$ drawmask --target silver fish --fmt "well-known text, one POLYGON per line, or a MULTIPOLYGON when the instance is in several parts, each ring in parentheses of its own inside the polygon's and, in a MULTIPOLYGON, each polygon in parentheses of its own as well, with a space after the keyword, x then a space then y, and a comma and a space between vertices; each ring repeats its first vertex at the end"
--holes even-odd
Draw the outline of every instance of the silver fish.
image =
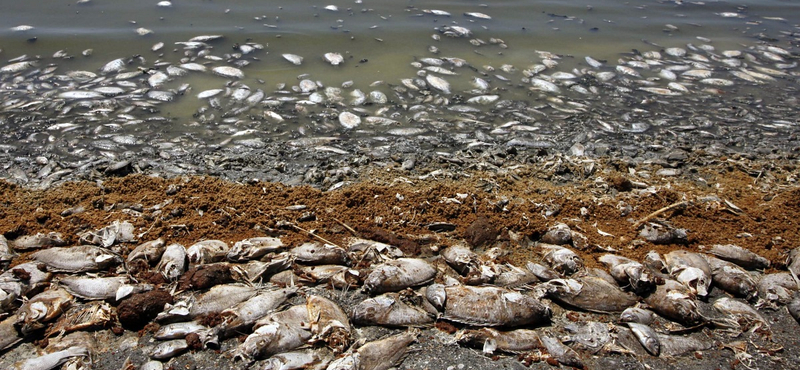
POLYGON ((689 287, 692 292, 700 296, 706 296, 712 280, 711 268, 705 258, 701 255, 683 250, 677 250, 665 254, 664 257, 671 275, 678 281, 689 287))
POLYGON ((129 254, 126 261, 129 264, 138 259, 144 260, 147 264, 151 264, 160 261, 162 255, 165 249, 165 244, 163 239, 160 238, 155 240, 146 242, 139 245, 132 251, 129 254))
POLYGON ((296 351, 276 354, 265 361, 258 370, 297 370, 301 369, 316 370, 325 370, 330 362, 333 360, 333 354, 328 350, 323 348, 321 349, 310 349, 302 351, 296 351))
POLYGON ((551 357, 563 365, 579 368, 585 368, 585 367, 579 355, 573 350, 548 334, 540 335, 540 340, 543 345, 551 357))
POLYGON ((283 243, 279 238, 269 237, 256 237, 236 242, 227 255, 228 260, 235 262, 243 262, 258 259, 271 252, 275 252, 279 251, 285 247, 283 243))
POLYGON ((80 357, 89 356, 89 351, 86 347, 76 346, 64 350, 51 353, 38 357, 29 359, 23 362, 20 362, 14 365, 16 370, 46 370, 53 369, 63 364, 73 357, 80 357))
POLYGON ((106 277, 97 277, 67 276, 60 279, 59 283, 65 287, 74 296, 88 300, 103 300, 116 298, 118 290, 130 280, 126 276, 106 277))
POLYGON ((301 65, 303 61, 303 57, 294 54, 284 53, 286 54, 282 54, 282 57, 291 63, 295 65, 301 65))
POLYGON ((336 66, 344 62, 344 59, 341 54, 334 52, 328 52, 330 53, 325 53, 323 56, 323 60, 331 64, 331 65, 336 66))
POLYGON ((413 292, 404 292, 398 293, 388 293, 364 300, 353 308, 351 316, 354 323, 361 325, 379 325, 395 327, 410 326, 419 326, 433 323, 435 318, 434 314, 425 310, 421 307, 425 298, 413 292))
POLYGON ((713 307, 719 312, 727 316, 723 320, 730 325, 731 328, 735 330, 735 335, 744 331, 748 331, 752 332, 759 331, 771 333, 771 329, 767 320, 753 308, 748 304, 732 298, 724 297, 714 302, 713 307))
POLYGON ((442 318, 452 321, 479 326, 518 326, 548 322, 552 314, 551 310, 534 297, 517 292, 501 288, 489 286, 478 287, 458 285, 446 287, 438 283, 427 287, 426 294, 427 300, 438 309, 444 311, 442 318))
POLYGON ((234 352, 234 359, 239 359, 247 361, 270 357, 272 355, 293 350, 305 345, 307 341, 311 338, 311 333, 301 325, 307 324, 308 317, 305 305, 300 306, 295 306, 284 312, 268 317, 269 321, 256 328, 234 352), (297 319, 298 315, 301 320, 303 324, 299 323, 297 319), (294 307, 300 307, 299 310, 294 307))
POLYGON ((244 73, 240 69, 228 66, 220 66, 212 69, 212 72, 217 75, 224 77, 241 79, 244 78, 244 73))
POLYGON ((177 280, 186 270, 188 266, 186 250, 183 245, 175 243, 167 246, 162 256, 160 261, 156 267, 156 269, 160 271, 162 275, 171 281, 177 280))
POLYGON ((76 273, 102 270, 117 264, 121 262, 121 258, 110 251, 103 248, 87 245, 71 247, 55 247, 39 251, 32 254, 31 257, 37 261, 47 265, 49 271, 60 272, 71 272, 76 273))
POLYGON ((352 338, 352 330, 348 317, 337 303, 321 296, 315 295, 309 295, 307 299, 306 307, 308 312, 309 323, 312 334, 311 342, 323 341, 336 353, 342 353, 351 344, 352 338))
POLYGON ((405 258, 399 258, 397 259, 388 261, 375 267, 372 271, 366 278, 364 282, 364 289, 371 294, 377 294, 386 292, 397 291, 410 287, 422 285, 432 281, 436 275, 437 271, 435 267, 423 259, 405 258))
POLYGON ((705 321, 704 317, 700 313, 693 295, 686 286, 674 280, 667 279, 663 285, 659 285, 654 292, 645 298, 645 302, 656 312, 660 315, 670 320, 678 322, 689 327, 697 325, 705 321))
POLYGON ((617 282, 623 286, 630 286, 632 290, 638 294, 647 292, 655 288, 657 278, 652 273, 649 269, 642 264, 624 257, 608 254, 598 257, 598 261, 604 264, 609 270, 611 275, 617 282))
POLYGON ((273 311, 286 301, 288 298, 296 292, 296 288, 286 288, 270 290, 259 294, 249 299, 221 312, 221 316, 224 317, 224 321, 219 327, 223 336, 230 336, 236 333, 247 331, 255 322, 273 311))
POLYGON ((189 349, 189 345, 185 339, 177 339, 159 343, 153 350, 149 357, 158 360, 166 360, 181 354, 189 349))
POLYGON ((186 253, 188 258, 191 263, 200 264, 205 264, 222 261, 226 256, 229 250, 228 244, 220 240, 205 240, 196 243, 187 248, 186 253))
POLYGON ((290 250, 289 253, 294 256, 295 260, 301 263, 325 265, 325 264, 344 265, 348 263, 349 259, 346 251, 342 248, 331 244, 314 242, 309 242, 301 245, 290 250))
POLYGON ((661 345, 659 341, 658 336, 654 330, 650 326, 634 322, 628 322, 626 323, 643 347, 653 356, 659 356, 661 349, 661 345))
POLYGON ((756 281, 753 276, 741 267, 737 265, 708 255, 706 258, 712 270, 712 277, 713 283, 727 292, 739 297, 743 297, 749 300, 753 298, 757 295, 757 286, 756 281))
POLYGON ((600 278, 589 276, 585 276, 577 279, 557 279, 551 280, 538 286, 537 289, 542 289, 551 297, 558 301, 587 311, 604 313, 613 312, 621 312, 625 309, 633 305, 638 301, 637 297, 629 293, 624 292, 614 285, 600 278))
POLYGON ((794 293, 798 291, 798 286, 791 273, 783 272, 763 275, 758 282, 757 286, 759 301, 758 306, 766 305, 773 308, 775 304, 784 305, 790 303, 794 293))
POLYGON ((395 367, 399 365, 407 354, 409 345, 415 341, 420 332, 416 329, 413 329, 400 334, 387 337, 379 340, 366 343, 356 351, 334 361, 329 365, 328 370, 387 370, 395 367))
POLYGON ((492 354, 496 351, 511 353, 522 353, 537 349, 544 348, 539 339, 539 335, 535 330, 525 329, 519 329, 508 331, 501 331, 491 328, 482 328, 478 329, 470 329, 459 331, 454 338, 459 344, 482 348, 484 354, 492 354))
POLYGON ((557 272, 566 275, 571 275, 583 269, 584 263, 582 259, 573 251, 567 248, 555 245, 541 243, 537 245, 542 250, 544 261, 557 272))
POLYGON ((539 279, 543 281, 547 281, 560 278, 562 277, 555 271, 546 266, 536 263, 530 261, 526 264, 526 268, 532 273, 539 279))
MULTIPOLYGON (((11 246, 14 250, 23 251, 48 247, 58 247, 65 246, 67 243, 60 233, 52 232, 47 233, 38 233, 34 235, 27 235, 19 237, 11 242, 11 246)), ((10 253, 10 250, 7 249, 8 245, 3 236, 6 251, 4 253, 10 253)))

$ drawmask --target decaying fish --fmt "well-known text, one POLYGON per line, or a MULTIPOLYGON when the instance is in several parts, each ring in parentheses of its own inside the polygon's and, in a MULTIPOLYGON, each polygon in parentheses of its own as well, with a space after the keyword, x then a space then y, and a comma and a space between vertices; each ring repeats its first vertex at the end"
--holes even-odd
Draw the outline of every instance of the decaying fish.
POLYGON ((557 245, 561 245, 570 244, 572 241, 572 231, 569 226, 563 223, 557 223, 557 224, 549 228, 546 232, 541 238, 541 242, 548 244, 557 245))
POLYGON ((626 322, 628 326, 644 348, 653 356, 659 356, 661 349, 661 345, 657 334, 650 326, 634 322, 626 322))
POLYGON ((308 326, 308 313, 306 305, 297 305, 286 310, 269 315, 256 323, 256 328, 252 334, 248 335, 243 344, 238 347, 234 354, 234 359, 252 361, 256 359, 265 358, 278 353, 290 351, 305 345, 312 336, 308 326))
POLYGON ((532 262, 529 261, 526 265, 526 268, 537 277, 540 281, 547 281, 561 278, 561 276, 554 270, 544 265, 532 262))
POLYGON ((691 353, 697 351, 703 351, 711 348, 714 343, 706 335, 698 333, 684 336, 678 335, 667 335, 657 333, 658 341, 660 344, 660 354, 664 356, 679 356, 691 353))
POLYGON ((700 313, 693 295, 686 286, 674 280, 667 279, 663 285, 657 286, 656 290, 645 298, 645 302, 658 314, 670 320, 675 321, 689 327, 695 326, 705 321, 700 313))
POLYGON ((220 240, 204 240, 194 244, 187 248, 186 253, 191 263, 198 264, 205 264, 222 261, 226 256, 229 250, 228 244, 220 240))
POLYGON ((220 312, 256 296, 259 292, 258 288, 252 286, 239 284, 221 284, 213 287, 203 294, 196 298, 190 307, 188 315, 192 318, 202 315, 206 315, 210 313, 220 312))
POLYGON ((758 294, 756 280, 743 268, 738 265, 720 259, 712 256, 707 256, 706 258, 712 271, 712 283, 729 293, 739 297, 743 297, 749 300, 754 298, 758 294))
POLYGON ((76 273, 103 270, 120 263, 121 258, 107 249, 99 247, 86 245, 71 247, 55 247, 39 251, 32 254, 31 257, 37 261, 47 265, 49 271, 58 272, 69 272, 76 273))
POLYGON ((281 353, 274 355, 268 359, 261 365, 260 370, 298 370, 302 369, 309 370, 323 370, 327 369, 328 365, 333 359, 333 354, 328 350, 324 348, 315 348, 306 350, 281 353))
POLYGON ((798 291, 798 285, 790 273, 784 272, 764 275, 758 282, 757 286, 759 301, 758 306, 766 305, 768 307, 774 307, 775 304, 785 305, 791 302, 793 294, 798 291))
POLYGON ((185 338, 188 334, 195 333, 210 329, 206 326, 200 324, 196 321, 190 321, 188 322, 181 322, 164 325, 159 328, 153 336, 156 339, 161 340, 178 339, 185 338))
POLYGON ((90 302, 85 305, 74 307, 65 313, 50 327, 45 335, 47 337, 55 335, 61 335, 75 331, 103 328, 108 326, 113 322, 115 315, 114 310, 107 302, 90 302))
POLYGON ((519 329, 508 331, 501 331, 491 328, 482 328, 478 329, 468 329, 460 331, 456 334, 456 339, 459 344, 466 345, 473 347, 482 348, 484 354, 492 354, 496 351, 511 353, 520 353, 543 348, 543 346, 539 339, 539 335, 535 330, 525 329, 519 329))
POLYGON ((441 251, 440 254, 448 264, 460 274, 466 276, 473 274, 480 269, 480 261, 477 254, 476 254, 465 244, 460 243, 451 246, 441 251))
POLYGON ((566 275, 570 275, 577 272, 583 268, 584 264, 582 259, 570 249, 555 245, 538 243, 538 245, 542 250, 544 261, 557 272, 566 275))
POLYGON ((153 350, 150 355, 151 358, 158 360, 166 360, 179 355, 189 349, 189 343, 184 339, 175 339, 159 343, 153 350))
MULTIPOLYGON (((67 243, 62 234, 55 232, 50 232, 48 233, 38 233, 34 235, 24 235, 12 241, 11 246, 15 250, 20 251, 24 251, 49 247, 58 247, 65 246, 67 243)), ((4 236, 2 240, 6 240, 4 236)), ((5 252, 10 254, 10 251, 5 252)), ((3 243, 7 246, 7 243, 3 243)))
MULTIPOLYGON (((313 284, 328 283, 335 288, 339 289, 343 289, 356 286, 359 281, 359 271, 340 265, 320 265, 318 266, 308 266, 296 267, 294 273, 298 283, 309 283, 313 284)), ((285 282, 290 285, 293 282, 285 282)))
POLYGON ((663 223, 651 223, 653 222, 645 224, 639 235, 649 242, 656 244, 685 244, 687 241, 687 234, 685 229, 677 229, 663 223))
POLYGON ((736 245, 730 244, 725 245, 713 245, 709 253, 721 259, 751 270, 757 269, 759 270, 769 268, 771 263, 768 259, 748 250, 736 245))
POLYGON ((671 275, 679 282, 683 283, 695 294, 702 297, 706 296, 712 280, 712 276, 711 269, 706 260, 702 255, 682 250, 677 250, 665 254, 664 257, 671 275))
POLYGON ((307 299, 306 307, 308 311, 309 324, 312 334, 311 342, 323 341, 336 353, 342 353, 350 344, 352 340, 352 329, 350 325, 349 318, 337 303, 326 298, 316 295, 309 295, 307 299))
POLYGON ((504 264, 500 265, 495 265, 495 267, 499 272, 495 275, 494 284, 501 287, 510 288, 515 288, 539 282, 540 280, 530 270, 521 268, 510 264, 504 264))
POLYGON ((296 292, 296 288, 286 288, 270 290, 259 294, 231 308, 226 309, 221 312, 224 320, 220 327, 222 334, 226 336, 230 336, 236 333, 248 331, 253 324, 259 319, 270 313, 286 301, 292 295, 296 292))
POLYGON ((629 307, 623 311, 620 315, 620 322, 633 322, 645 325, 649 325, 653 323, 656 317, 654 312, 649 310, 638 307, 629 307))
POLYGON ((800 295, 795 294, 794 298, 787 304, 787 309, 791 316, 799 323, 800 323, 800 295))
POLYGON ((347 355, 334 361, 329 365, 328 370, 388 370, 400 364, 405 357, 408 351, 408 346, 415 341, 420 332, 416 328, 409 331, 364 344, 353 353, 347 355))
POLYGON ((606 254, 597 259, 608 268, 613 278, 622 286, 630 286, 632 290, 638 294, 645 293, 655 288, 657 279, 648 268, 642 264, 627 258, 610 254, 606 254))
POLYGON ((561 339, 562 341, 571 342, 573 348, 582 352, 586 352, 596 354, 603 350, 607 350, 611 351, 618 350, 614 347, 611 329, 613 325, 596 321, 580 322, 571 322, 563 327, 569 334, 561 339))
POLYGON ((790 252, 786 262, 787 266, 795 281, 797 284, 799 290, 800 288, 800 247, 795 248, 790 252))
POLYGON ((58 282, 65 287, 71 294, 77 297, 88 300, 96 300, 115 299, 120 288, 129 282, 129 278, 125 276, 105 277, 64 276, 58 282))
POLYGON ((119 242, 131 242, 135 240, 134 232, 135 228, 130 222, 126 221, 121 222, 115 221, 110 225, 95 231, 88 231, 80 235, 80 241, 86 243, 101 246, 107 248, 119 242))
POLYGON ((246 262, 246 261, 258 259, 271 252, 277 252, 284 248, 285 246, 280 238, 268 237, 254 237, 236 242, 227 254, 227 258, 233 262, 246 262))
POLYGON ((36 370, 53 369, 63 364, 73 357, 78 357, 89 356, 89 350, 85 347, 80 347, 76 346, 64 350, 51 353, 41 356, 29 359, 23 362, 20 362, 14 365, 16 370, 36 370))
POLYGON ((560 363, 564 365, 576 368, 583 368, 585 367, 579 355, 573 350, 557 339, 548 334, 540 335, 540 340, 543 345, 551 357, 560 363))
POLYGON ((613 285, 603 279, 590 276, 586 276, 578 279, 557 279, 551 280, 538 286, 537 289, 543 289, 546 294, 556 300, 587 311, 604 313, 613 312, 621 312, 627 308, 637 303, 638 299, 635 295, 624 292, 615 285, 613 285))
POLYGON ((348 259, 347 252, 342 248, 334 245, 315 242, 309 242, 301 245, 290 250, 289 253, 293 255, 298 262, 308 264, 317 264, 324 265, 328 264, 339 265, 344 265, 348 263, 348 259))
POLYGON ((21 333, 27 335, 46 326, 46 324, 61 315, 72 304, 73 296, 63 288, 53 288, 45 291, 28 300, 18 309, 16 314, 21 333))
POLYGON ((28 262, 13 267, 0 274, 0 314, 14 307, 16 301, 33 290, 46 287, 47 283, 52 277, 51 273, 44 271, 46 267, 34 262, 28 262))
POLYGON ((294 257, 287 252, 284 252, 276 254, 270 254, 263 257, 259 260, 249 261, 245 264, 237 267, 242 270, 248 281, 252 282, 256 282, 269 279, 273 275, 290 267, 294 261, 294 257))
POLYGON ((359 261, 381 261, 403 257, 403 254, 402 250, 395 246, 370 240, 358 238, 351 238, 347 240, 348 252, 354 256, 353 259, 359 261))
POLYGON ((15 316, 10 316, 0 322, 0 352, 8 348, 9 348, 23 339, 20 335, 19 331, 16 329, 17 317, 15 316))
POLYGON ((533 325, 548 322, 552 314, 551 310, 534 297, 517 292, 502 288, 487 286, 480 287, 459 285, 449 286, 438 284, 432 284, 426 288, 426 296, 429 302, 438 309, 444 311, 442 318, 452 321, 479 326, 509 326, 533 325))
POLYGON ((160 261, 156 267, 156 269, 160 271, 168 280, 173 281, 177 280, 186 270, 188 266, 186 249, 183 245, 175 243, 176 244, 171 244, 166 247, 160 261))
POLYGON ((755 332, 757 331, 771 333, 770 325, 767 320, 748 304, 732 298, 724 297, 714 302, 713 307, 722 314, 727 315, 723 320, 726 322, 736 335, 745 331, 755 332))
POLYGON ((364 288, 368 293, 373 294, 402 290, 406 288, 425 284, 433 280, 438 270, 432 265, 423 259, 409 258, 399 258, 395 260, 391 260, 376 266, 366 278, 364 284, 364 288))
POLYGON ((144 260, 149 266, 159 261, 160 261, 166 245, 163 239, 159 238, 159 239, 154 240, 143 243, 138 246, 132 251, 129 254, 126 261, 129 264, 137 260, 144 260))
POLYGON ((379 325, 395 327, 408 326, 419 326, 433 323, 435 319, 435 314, 427 311, 421 307, 425 298, 413 292, 404 291, 400 293, 387 293, 382 295, 367 299, 356 305, 353 309, 351 317, 354 323, 361 325, 379 325))

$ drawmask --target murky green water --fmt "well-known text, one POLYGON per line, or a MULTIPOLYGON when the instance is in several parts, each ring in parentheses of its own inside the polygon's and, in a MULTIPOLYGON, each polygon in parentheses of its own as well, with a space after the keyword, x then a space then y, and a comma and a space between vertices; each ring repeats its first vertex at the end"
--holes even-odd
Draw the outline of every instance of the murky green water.
MULTIPOLYGON (((558 66, 547 70, 583 74, 588 68, 585 55, 603 62, 607 71, 639 55, 640 51, 663 51, 669 47, 682 47, 715 58, 724 50, 748 50, 754 58, 738 58, 754 65, 771 67, 756 48, 767 43, 789 51, 784 64, 795 62, 800 3, 793 1, 587 1, 396 1, 392 0, 324 1, 295 0, 173 1, 170 7, 160 7, 155 0, 144 2, 91 0, 87 2, 41 0, 0 2, 0 59, 7 61, 23 56, 41 61, 37 68, 58 67, 46 84, 26 84, 24 72, 5 76, 7 91, 3 98, 17 103, 26 90, 47 97, 39 91, 49 86, 62 91, 93 86, 71 86, 56 75, 75 70, 97 71, 116 57, 132 61, 127 70, 195 61, 215 66, 246 60, 245 77, 238 82, 276 99, 290 92, 303 76, 326 86, 341 86, 344 81, 353 81, 350 90, 378 91, 408 98, 409 103, 396 103, 387 111, 374 106, 355 109, 361 116, 384 115, 398 121, 398 125, 362 127, 351 135, 381 136, 387 128, 414 127, 428 133, 448 132, 478 141, 509 141, 508 133, 501 125, 515 118, 529 125, 513 135, 544 134, 558 141, 571 134, 569 127, 540 122, 579 117, 595 115, 601 107, 605 119, 618 114, 624 122, 616 126, 598 122, 601 132, 638 132, 636 127, 666 126, 653 116, 672 114, 667 103, 641 96, 639 86, 666 85, 656 71, 684 62, 673 60, 645 69, 637 79, 622 79, 613 94, 594 92, 585 98, 570 92, 569 100, 532 90, 522 72, 543 61, 540 50, 557 54, 558 66), (421 71, 411 63, 425 57, 453 57, 465 59, 470 66, 452 69, 457 75, 445 76, 455 94, 470 98, 471 79, 479 76, 492 82, 491 92, 509 101, 525 101, 531 109, 555 108, 554 115, 539 115, 526 111, 483 107, 483 115, 452 111, 451 127, 436 121, 447 115, 420 116, 412 104, 446 112, 463 100, 456 96, 444 101, 428 101, 397 89, 401 79, 417 78, 421 71), (223 39, 209 43, 208 54, 222 59, 209 61, 177 44, 199 35, 224 35, 223 39), (628 106, 656 102, 661 111, 650 116, 629 116, 628 106), (445 26, 464 26, 473 32, 470 37, 454 38, 441 34, 445 26), (265 48, 248 55, 231 57, 237 44, 261 44, 265 48), (345 57, 344 65, 332 66, 321 59, 326 52, 339 52, 345 57), (281 56, 287 52, 305 57, 301 66, 292 65, 281 56), (472 136, 475 131, 495 133, 500 137, 472 136), (487 14, 491 19, 467 16, 468 11, 487 14), (71 58, 51 58, 59 50, 65 51, 71 58), (27 24, 34 29, 20 32, 11 28, 27 24), (152 46, 162 41, 166 47, 154 52, 152 46), (500 72, 504 65, 514 67, 512 72, 500 72), (448 12, 450 16, 432 14, 431 10, 448 12), (150 33, 142 36, 135 31, 141 28, 150 33), (605 101, 618 93, 613 104, 605 101), (81 53, 91 48, 89 57, 81 53), (593 108, 582 104, 591 101, 593 108)), ((330 101, 312 108, 286 106, 283 112, 294 116, 281 125, 265 125, 259 120, 261 108, 246 113, 251 116, 225 120, 224 111, 235 105, 224 105, 209 115, 196 95, 203 90, 232 86, 228 78, 194 72, 166 83, 160 90, 177 89, 186 83, 192 88, 185 95, 147 110, 169 119, 167 124, 130 124, 126 111, 114 107, 67 103, 82 125, 76 130, 64 131, 65 151, 75 151, 78 142, 116 135, 133 135, 140 139, 136 145, 106 146, 103 155, 127 148, 140 149, 144 143, 175 142, 187 146, 200 142, 228 143, 254 136, 245 134, 230 140, 231 133, 254 129, 264 140, 340 134, 342 129, 335 121, 339 111, 348 105, 330 101), (196 138, 186 141, 175 139, 188 134, 196 138), (103 126, 105 118, 116 125, 103 126)), ((773 83, 742 83, 713 92, 694 79, 685 84, 690 91, 730 98, 739 96, 757 100, 797 86, 795 67, 790 67, 773 83)), ((35 117, 20 119, 18 113, 0 112, 23 131, 5 137, 2 144, 16 147, 12 139, 55 131, 53 122, 35 121, 40 117, 52 117, 65 110, 61 104, 54 110, 40 109, 35 117)), ((704 109, 709 103, 704 97, 680 100, 682 112, 704 109)), ((732 79, 728 72, 737 68, 720 65, 716 59, 709 67, 717 77, 732 79)), ((783 125, 790 128, 798 124, 792 115, 783 125)), ((146 78, 134 82, 146 90, 146 78)), ((718 130, 708 130, 707 135, 722 135, 718 130)), ((574 141, 593 137, 589 132, 574 141)), ((107 79, 99 85, 118 84, 107 79)))

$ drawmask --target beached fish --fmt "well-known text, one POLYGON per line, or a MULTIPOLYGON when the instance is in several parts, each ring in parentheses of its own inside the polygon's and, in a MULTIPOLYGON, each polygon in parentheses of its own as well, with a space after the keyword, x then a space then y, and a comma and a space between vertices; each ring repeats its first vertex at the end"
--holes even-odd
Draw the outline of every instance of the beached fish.
POLYGON ((551 310, 534 297, 518 292, 496 287, 488 286, 477 287, 460 285, 448 286, 434 284, 427 287, 426 294, 428 301, 438 309, 444 311, 442 318, 453 321, 478 326, 505 326, 510 327, 548 322, 552 314, 551 310))
POLYGON ((450 89, 450 84, 445 80, 437 76, 428 74, 426 78, 427 83, 434 88, 446 94, 450 94, 451 90, 450 89))
POLYGON ((663 285, 658 285, 655 291, 643 299, 656 313, 670 320, 675 321, 684 325, 690 327, 703 323, 706 319, 700 313, 693 295, 690 291, 688 287, 674 280, 667 279, 663 285))
POLYGON ((400 293, 388 293, 364 300, 353 308, 351 316, 354 323, 361 325, 380 325, 393 327, 412 326, 419 326, 433 323, 435 318, 434 314, 422 308, 423 304, 427 304, 425 298, 414 292, 405 291, 400 293))
POLYGON ((585 276, 577 279, 557 279, 551 280, 538 286, 537 289, 541 289, 550 297, 558 301, 587 311, 604 313, 613 312, 620 312, 633 305, 638 301, 637 297, 629 293, 624 292, 614 285, 600 278, 589 276, 585 276))
POLYGON ((712 280, 711 268, 708 264, 707 260, 701 255, 683 250, 677 250, 665 254, 664 257, 671 275, 678 281, 687 286, 693 293, 702 297, 708 295, 708 290, 712 280))
POLYGON ((539 335, 535 330, 525 329, 519 329, 507 331, 502 331, 491 328, 481 328, 479 329, 468 329, 457 332, 455 337, 456 341, 460 344, 483 349, 483 353, 490 355, 497 351, 512 353, 521 353, 537 349, 544 349, 543 345, 539 339, 539 335))
POLYGON ((406 288, 425 284, 433 280, 438 270, 432 265, 423 259, 405 258, 399 258, 385 262, 376 266, 365 279, 364 284, 364 290, 371 294, 376 294, 402 290, 406 288))
POLYGON ((217 75, 224 77, 241 79, 244 78, 244 73, 240 69, 228 66, 220 66, 212 69, 212 72, 217 75))
POLYGON ((162 275, 171 281, 177 280, 186 270, 188 266, 186 250, 183 245, 175 243, 176 244, 171 244, 166 247, 160 261, 156 267, 156 269, 160 271, 162 275))
POLYGON ((31 255, 33 259, 47 265, 49 271, 60 272, 69 272, 76 273, 101 270, 120 263, 121 258, 107 249, 88 245, 71 247, 54 247, 36 252, 31 255))
POLYGON ((576 273, 584 267, 584 261, 575 252, 567 248, 550 244, 541 243, 537 245, 542 250, 544 261, 554 270, 565 275, 570 275, 576 273))
POLYGON ((277 252, 283 249, 285 246, 280 238, 270 237, 254 237, 236 242, 226 255, 227 259, 233 262, 244 262, 261 258, 262 257, 271 252, 277 252))
POLYGON ((755 278, 743 268, 735 264, 717 258, 712 256, 705 256, 712 271, 712 282, 727 292, 736 296, 745 298, 749 300, 753 298, 757 295, 757 284, 755 278))
POLYGON ((352 330, 348 317, 337 303, 321 296, 315 295, 311 295, 307 297, 306 308, 308 312, 308 322, 313 335, 310 341, 312 343, 321 341, 326 343, 335 353, 341 353, 348 348, 352 340, 352 330))
POLYGON ((391 336, 364 344, 353 353, 350 353, 330 363, 328 370, 388 370, 397 366, 402 362, 408 351, 408 347, 411 343, 415 342, 420 333, 418 329, 412 329, 403 333, 391 336))

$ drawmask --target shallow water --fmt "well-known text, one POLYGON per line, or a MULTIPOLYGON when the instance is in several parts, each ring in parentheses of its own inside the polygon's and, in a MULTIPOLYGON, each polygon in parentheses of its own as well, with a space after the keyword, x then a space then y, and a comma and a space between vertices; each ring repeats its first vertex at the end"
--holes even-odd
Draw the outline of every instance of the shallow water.
POLYGON ((723 145, 744 146, 770 143, 781 147, 780 137, 796 128, 797 67, 788 67, 769 83, 736 80, 719 60, 722 50, 744 50, 746 67, 776 67, 760 53, 770 44, 789 52, 783 64, 797 63, 797 20, 788 16, 800 13, 800 3, 785 1, 696 2, 652 1, 508 1, 485 3, 470 1, 232 1, 172 2, 172 7, 158 7, 156 2, 91 1, 84 3, 46 0, 34 2, 1 2, 0 7, 0 58, 9 61, 22 55, 39 60, 37 68, 58 67, 46 77, 19 72, 2 76, 7 85, 0 98, 5 108, 0 116, 6 134, 0 138, 2 149, 12 157, 41 155, 127 157, 142 150, 154 155, 175 147, 193 150, 241 145, 250 147, 308 137, 364 138, 375 146, 386 145, 396 136, 409 137, 442 151, 489 143, 541 147, 588 144, 600 138, 616 146, 641 145, 637 135, 647 132, 659 146, 684 131, 697 131, 696 140, 723 140, 723 145), (128 72, 140 68, 149 74, 190 60, 215 66, 245 62, 243 79, 235 82, 213 74, 191 72, 187 77, 173 78, 158 90, 176 89, 185 84, 191 88, 168 103, 145 102, 146 75, 130 79, 129 94, 95 103, 66 101, 30 112, 19 111, 26 99, 53 98, 45 90, 67 91, 120 84, 110 77, 93 84, 76 84, 58 79, 68 71, 97 71, 116 57, 126 59, 128 72), (269 122, 261 105, 234 115, 229 112, 240 106, 225 96, 216 108, 195 96, 203 90, 247 85, 251 91, 263 90, 267 100, 290 96, 308 100, 310 94, 293 92, 302 76, 325 86, 339 86, 350 80, 353 85, 342 90, 343 102, 332 99, 316 105, 286 104, 274 109, 288 119, 280 123, 269 122), (562 90, 552 94, 533 89, 523 72, 548 58, 537 52, 549 51, 558 65, 542 73, 567 72, 579 74, 579 86, 598 85, 584 57, 589 55, 605 64, 598 69, 617 73, 616 78, 590 94, 572 92, 569 84, 557 81, 562 90), (440 56, 466 59, 468 67, 448 67, 455 75, 442 75, 451 84, 452 96, 429 88, 419 93, 400 87, 400 79, 418 78, 421 70, 411 62, 440 56), (644 86, 667 87, 657 71, 666 67, 708 68, 716 77, 733 81, 734 86, 718 87, 679 77, 691 93, 669 98, 640 91, 644 86), (640 69, 641 77, 627 78, 614 67, 641 58, 644 51, 662 51, 663 63, 640 69), (394 123, 362 125, 356 130, 343 129, 336 118, 344 110, 392 119, 394 123), (348 106, 349 93, 356 88, 366 93, 377 90, 389 95, 389 105, 348 106), (222 60, 208 60, 176 44, 199 35, 224 35, 223 39, 210 42, 205 52, 222 60), (474 110, 459 111, 468 97, 483 94, 498 94, 501 104, 467 107, 474 110), (715 61, 700 62, 664 56, 664 48, 680 47, 715 61), (442 35, 443 27, 458 25, 472 30, 471 37, 455 38, 442 35), (261 44, 265 48, 243 56, 234 55, 236 44, 261 44), (343 65, 332 66, 321 59, 325 52, 340 52, 345 58, 343 65), (491 89, 474 93, 470 80, 476 76, 490 81, 491 89), (285 52, 305 57, 298 67, 282 58, 285 52), (735 103, 748 108, 751 115, 730 111, 735 103), (19 33, 10 27, 29 24, 33 29, 19 33), (482 12, 492 19, 469 17, 465 12, 482 12), (67 51, 71 58, 51 58, 59 50, 67 51), (153 33, 141 37, 134 30, 145 27, 153 33), (430 9, 449 12, 451 16, 431 15, 430 9), (150 49, 159 41, 166 46, 157 52, 150 49), (339 7, 335 12, 324 8, 330 4, 339 7), (65 122, 78 127, 60 128, 65 122), (515 68, 503 72, 504 64, 515 68), (89 57, 80 53, 91 48, 89 57))

